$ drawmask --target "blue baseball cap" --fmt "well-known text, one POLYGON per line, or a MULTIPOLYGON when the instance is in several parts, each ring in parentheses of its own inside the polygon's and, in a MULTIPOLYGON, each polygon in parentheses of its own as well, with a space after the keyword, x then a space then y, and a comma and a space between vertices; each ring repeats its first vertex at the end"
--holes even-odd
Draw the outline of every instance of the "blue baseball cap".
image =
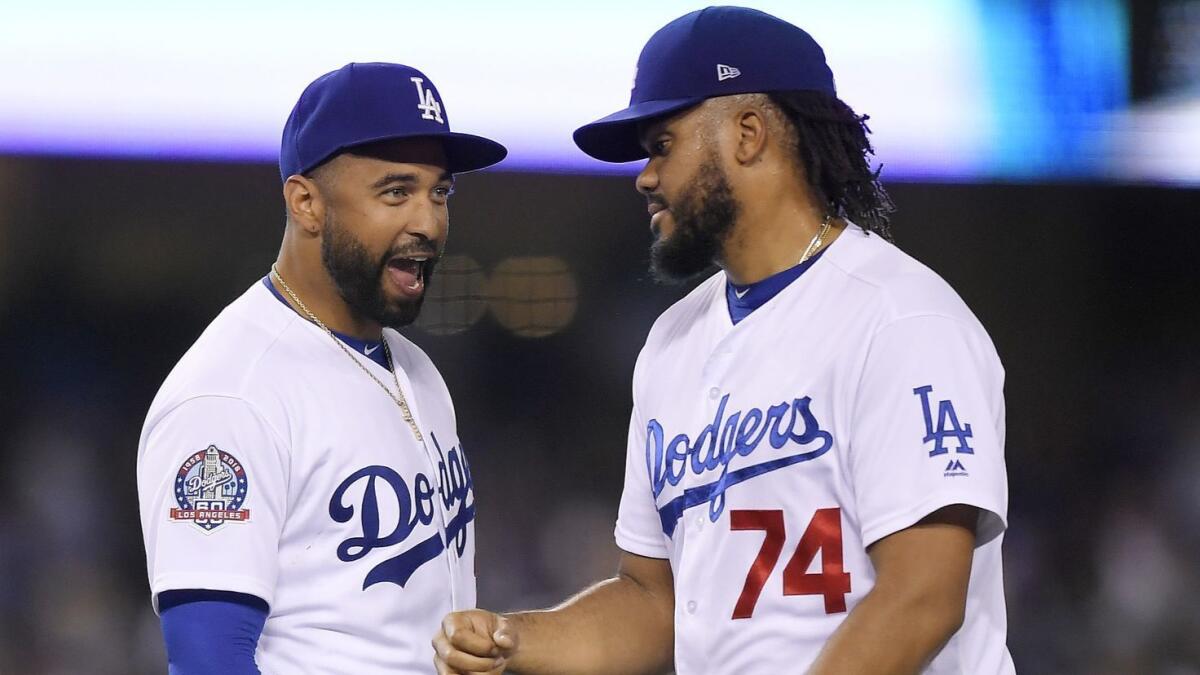
POLYGON ((743 7, 719 6, 696 11, 673 20, 652 36, 640 54, 629 107, 577 129, 573 137, 579 148, 592 157, 609 162, 626 162, 648 157, 637 137, 638 122, 684 110, 709 98, 734 94, 797 90, 819 91, 836 97, 833 74, 826 63, 823 49, 807 32, 783 20, 760 11, 743 7))
POLYGON ((406 65, 387 63, 350 63, 315 80, 303 91, 284 126, 279 161, 281 177, 285 180, 292 175, 305 173, 338 153, 358 145, 392 139, 419 137, 436 138, 442 142, 450 172, 458 173, 480 169, 501 161, 507 154, 506 148, 497 142, 478 136, 450 131, 449 120, 436 87, 422 72, 406 65))

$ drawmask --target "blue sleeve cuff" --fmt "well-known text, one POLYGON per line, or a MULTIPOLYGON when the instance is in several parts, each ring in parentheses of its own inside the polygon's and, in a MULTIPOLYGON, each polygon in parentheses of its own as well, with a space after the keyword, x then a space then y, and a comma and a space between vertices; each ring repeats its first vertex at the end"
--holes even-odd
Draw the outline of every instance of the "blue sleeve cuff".
POLYGON ((260 675, 255 661, 255 653, 268 613, 267 603, 256 596, 224 591, 200 590, 175 590, 161 592, 158 598, 161 622, 171 675, 260 675))

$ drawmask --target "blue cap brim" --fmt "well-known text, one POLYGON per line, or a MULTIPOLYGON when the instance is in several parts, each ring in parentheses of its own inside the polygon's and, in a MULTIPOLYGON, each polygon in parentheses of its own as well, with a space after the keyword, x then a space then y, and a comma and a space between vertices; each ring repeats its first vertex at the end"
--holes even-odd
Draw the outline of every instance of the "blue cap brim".
POLYGON ((602 161, 618 163, 648 158, 647 152, 641 145, 638 135, 638 126, 641 122, 673 113, 701 103, 706 97, 690 97, 686 98, 647 101, 633 105, 581 127, 574 132, 573 138, 577 146, 588 155, 602 161))
POLYGON ((464 173, 489 167, 503 160, 507 155, 507 149, 499 143, 486 138, 470 134, 454 132, 445 132, 434 134, 390 134, 361 140, 351 145, 338 147, 317 161, 294 173, 304 173, 328 161, 339 153, 350 152, 361 146, 384 141, 406 138, 432 138, 442 143, 448 171, 454 174, 464 173))
POLYGON ((486 168, 502 161, 507 155, 507 149, 499 143, 486 138, 474 135, 454 132, 434 136, 442 141, 447 160, 447 168, 452 173, 462 173, 486 168))

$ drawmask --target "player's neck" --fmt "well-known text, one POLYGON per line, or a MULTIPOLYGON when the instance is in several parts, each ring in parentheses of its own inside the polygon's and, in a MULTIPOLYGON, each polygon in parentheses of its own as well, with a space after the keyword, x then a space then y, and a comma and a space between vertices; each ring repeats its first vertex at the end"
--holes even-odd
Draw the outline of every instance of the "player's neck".
MULTIPOLYGON (((276 263, 276 269, 287 285, 305 307, 330 329, 341 334, 367 341, 381 340, 382 328, 378 323, 358 316, 346 303, 337 291, 334 283, 322 265, 317 264, 314 269, 282 251, 276 263)), ((271 282, 295 310, 303 317, 308 318, 307 314, 272 275, 271 282)))
MULTIPOLYGON (((825 216, 811 202, 801 196, 785 194, 782 198, 743 199, 741 205, 741 212, 732 232, 723 249, 720 264, 732 282, 741 285, 757 282, 796 265, 821 228, 825 216)), ((845 227, 845 223, 835 219, 821 249, 829 245, 845 227)))

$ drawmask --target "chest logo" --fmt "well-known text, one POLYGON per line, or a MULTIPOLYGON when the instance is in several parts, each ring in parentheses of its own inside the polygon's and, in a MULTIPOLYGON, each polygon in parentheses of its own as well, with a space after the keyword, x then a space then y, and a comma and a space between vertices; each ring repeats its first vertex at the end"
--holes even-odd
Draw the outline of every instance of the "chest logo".
POLYGON ((208 533, 226 523, 247 522, 250 517, 250 509, 241 509, 248 491, 248 479, 243 466, 234 456, 210 444, 206 449, 196 452, 188 457, 179 468, 174 484, 174 493, 178 507, 170 509, 169 516, 172 521, 189 522, 208 533))
MULTIPOLYGON (((924 443, 934 442, 933 448, 929 452, 930 458, 946 454, 950 451, 945 444, 948 438, 957 440, 956 454, 974 454, 974 450, 968 442, 973 436, 971 424, 961 424, 952 402, 948 400, 937 401, 937 419, 935 427, 930 395, 933 389, 930 384, 912 389, 913 393, 921 399, 925 429, 924 443)), ((951 471, 952 465, 947 467, 947 471, 951 471)), ((961 465, 955 468, 961 469, 961 465)))
POLYGON ((342 541, 336 551, 338 559, 348 563, 357 561, 377 549, 401 547, 402 551, 374 565, 364 579, 363 589, 382 582, 389 582, 404 587, 417 569, 451 549, 461 558, 467 545, 468 525, 474 520, 475 512, 471 474, 461 447, 455 447, 444 453, 434 434, 430 438, 438 454, 436 483, 423 473, 416 473, 409 482, 391 467, 380 465, 367 466, 351 474, 335 489, 329 504, 329 515, 338 523, 348 523, 357 515, 361 536, 353 536, 342 541), (444 535, 440 528, 415 543, 410 540, 419 527, 431 525, 438 514, 438 503, 449 519, 445 522, 444 535), (398 505, 396 524, 390 533, 381 533, 380 501, 398 505), (364 485, 357 506, 346 502, 347 493, 360 482, 364 485))
POLYGON ((756 407, 726 415, 729 394, 721 399, 712 423, 704 427, 694 439, 683 432, 668 440, 663 426, 655 418, 648 422, 645 453, 652 491, 656 502, 667 486, 677 486, 687 475, 716 477, 712 482, 688 488, 658 509, 664 534, 671 537, 685 509, 707 503, 710 521, 716 522, 725 509, 727 490, 734 485, 783 468, 819 458, 833 446, 832 434, 822 429, 812 410, 810 396, 770 406, 765 410, 756 407), (730 471, 730 465, 737 457, 749 457, 757 451, 764 440, 776 451, 791 446, 800 446, 804 451, 768 460, 730 471))

